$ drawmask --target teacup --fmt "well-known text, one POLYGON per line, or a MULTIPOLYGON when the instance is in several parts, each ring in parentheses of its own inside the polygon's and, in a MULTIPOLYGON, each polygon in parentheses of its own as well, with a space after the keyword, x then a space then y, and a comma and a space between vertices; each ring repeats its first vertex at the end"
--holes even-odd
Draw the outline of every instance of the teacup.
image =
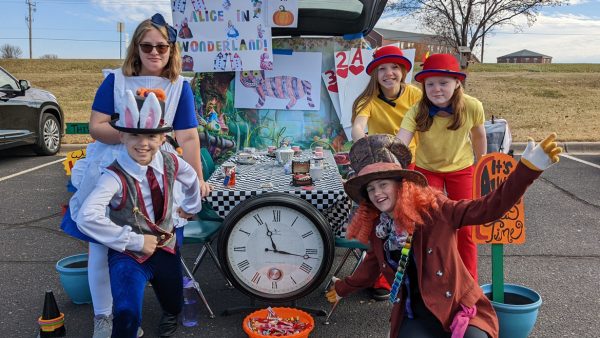
POLYGON ((244 153, 239 153, 238 156, 237 155, 239 161, 244 162, 249 162, 253 160, 253 156, 251 153, 243 152, 244 153))
POLYGON ((255 153, 256 149, 253 147, 244 147, 243 150, 245 153, 249 153, 251 154, 255 153))
POLYGON ((276 146, 270 145, 272 146, 268 146, 267 149, 268 154, 273 154, 277 148, 276 146))

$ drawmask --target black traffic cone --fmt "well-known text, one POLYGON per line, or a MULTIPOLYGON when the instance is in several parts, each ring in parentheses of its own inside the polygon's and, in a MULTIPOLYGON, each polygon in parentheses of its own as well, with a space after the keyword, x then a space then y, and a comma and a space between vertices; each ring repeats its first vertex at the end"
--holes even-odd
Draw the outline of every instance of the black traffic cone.
POLYGON ((66 330, 64 324, 64 314, 59 311, 55 298, 52 291, 46 291, 44 303, 42 316, 38 318, 38 323, 40 327, 40 332, 38 337, 42 338, 45 337, 64 337, 66 334, 66 330))

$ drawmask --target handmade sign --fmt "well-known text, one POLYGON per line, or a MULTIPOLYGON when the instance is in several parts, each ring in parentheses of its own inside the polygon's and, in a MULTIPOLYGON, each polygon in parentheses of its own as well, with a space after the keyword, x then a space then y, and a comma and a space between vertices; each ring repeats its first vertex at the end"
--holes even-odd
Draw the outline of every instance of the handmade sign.
MULTIPOLYGON (((296 0, 268 0, 267 3, 268 11, 267 20, 269 20, 269 26, 274 27, 293 28, 297 27, 298 13, 298 4, 296 0)), ((260 0, 250 0, 253 2, 260 2, 260 0)))
MULTIPOLYGON (((475 243, 484 244, 521 244, 525 242, 524 206, 522 197, 515 205, 498 220, 481 225, 473 226, 472 238, 475 243)), ((504 182, 517 165, 516 160, 507 154, 499 153, 492 153, 482 157, 475 168, 473 190, 474 199, 486 195, 497 188, 503 182, 504 182)))
POLYGON ((263 2, 259 0, 246 1, 200 0, 172 0, 173 23, 178 32, 177 42, 182 50, 183 71, 206 72, 223 72, 228 71, 270 69, 261 67, 272 60, 271 31, 267 27, 263 9, 263 2))
POLYGON ((264 71, 260 70, 236 72, 235 87, 235 99, 234 104, 236 108, 251 108, 293 110, 320 110, 320 95, 321 53, 307 52, 296 52, 289 55, 279 54, 274 55, 274 63, 276 67, 271 71, 264 71))
POLYGON ((67 176, 71 175, 72 168, 74 167, 75 162, 81 159, 86 157, 86 148, 78 150, 72 151, 67 153, 67 157, 66 158, 63 162, 64 168, 67 176))

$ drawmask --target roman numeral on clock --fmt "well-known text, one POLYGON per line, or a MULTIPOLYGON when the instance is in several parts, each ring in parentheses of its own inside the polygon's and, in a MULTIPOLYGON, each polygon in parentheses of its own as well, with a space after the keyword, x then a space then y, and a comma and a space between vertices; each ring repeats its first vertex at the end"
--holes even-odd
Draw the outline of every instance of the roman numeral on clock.
POLYGON ((246 247, 244 246, 242 247, 234 247, 234 251, 239 252, 246 252, 246 247))
POLYGON ((302 235, 302 238, 307 238, 307 237, 312 235, 313 233, 313 231, 310 231, 302 235))
POLYGON ((254 218, 258 223, 258 224, 262 225, 263 223, 263 222, 259 214, 257 214, 253 216, 254 218))
POLYGON ((272 281, 272 289, 277 289, 277 281, 272 281))
POLYGON ((281 210, 273 210, 273 222, 280 222, 281 220, 281 210))
POLYGON ((252 279, 252 282, 256 284, 258 284, 261 278, 261 276, 259 272, 256 272, 252 279))
POLYGON ((245 260, 237 264, 237 265, 241 272, 245 271, 248 267, 249 269, 250 264, 248 260, 245 260))
POLYGON ((309 265, 305 263, 302 263, 302 264, 299 269, 307 273, 307 274, 311 272, 313 268, 309 265))
POLYGON ((290 278, 294 284, 298 284, 297 283, 290 274, 290 278))
POLYGON ((291 224, 290 227, 293 227, 298 218, 297 216, 291 224))
POLYGON ((239 230, 239 231, 244 233, 249 236, 252 235, 250 233, 244 230, 240 229, 239 230))

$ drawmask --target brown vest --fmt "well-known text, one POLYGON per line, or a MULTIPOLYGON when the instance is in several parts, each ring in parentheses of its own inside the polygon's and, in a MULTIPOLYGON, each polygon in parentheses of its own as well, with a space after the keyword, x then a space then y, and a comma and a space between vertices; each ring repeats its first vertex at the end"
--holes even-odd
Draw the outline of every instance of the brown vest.
MULTIPOLYGON (((175 253, 175 248, 176 240, 172 218, 173 196, 172 189, 178 169, 178 163, 174 154, 162 151, 164 165, 163 186, 163 195, 164 203, 162 216, 153 223, 150 221, 138 182, 122 168, 116 160, 108 168, 117 174, 120 179, 123 188, 121 203, 116 207, 111 207, 109 213, 109 218, 116 224, 122 226, 127 225, 131 226, 134 233, 146 235, 155 235, 158 239, 158 247, 170 253, 175 253)), ((148 259, 152 255, 144 255, 139 252, 135 252, 127 250, 124 252, 141 263, 148 259)))

